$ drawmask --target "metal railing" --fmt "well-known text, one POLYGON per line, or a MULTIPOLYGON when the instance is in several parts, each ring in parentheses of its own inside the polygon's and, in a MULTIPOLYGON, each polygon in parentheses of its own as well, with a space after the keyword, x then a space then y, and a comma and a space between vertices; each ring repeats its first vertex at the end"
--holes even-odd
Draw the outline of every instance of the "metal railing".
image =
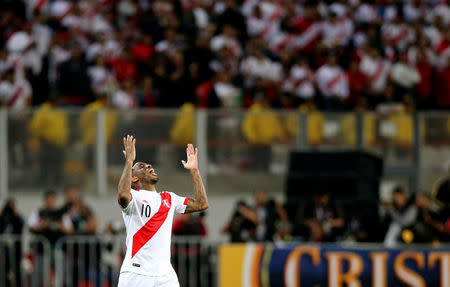
MULTIPOLYGON (((120 269, 125 252, 124 235, 73 236, 61 237, 53 248, 47 239, 37 236, 30 237, 0 234, 0 287, 94 287, 117 286, 120 269)), ((172 239, 171 262, 178 276, 180 287, 213 287, 218 286, 219 260, 219 251, 220 243, 208 242, 199 237, 190 237, 174 236, 172 239)), ((310 245, 316 246, 357 250, 372 249, 385 249, 384 245, 377 243, 354 243, 350 244, 330 244, 310 245)), ((404 248, 410 250, 415 248, 440 251, 448 249, 448 245, 400 245, 396 248, 404 248)), ((304 245, 306 242, 292 242, 278 248, 290 248, 297 245, 304 245)), ((268 250, 272 250, 274 245, 268 244, 268 250)), ((260 264, 258 260, 252 263, 260 264)))
POLYGON ((61 238, 55 245, 55 286, 117 286, 120 265, 119 261, 123 254, 122 246, 124 246, 123 241, 123 237, 105 236, 100 237, 92 236, 73 236, 61 238))
MULTIPOLYGON (((12 287, 17 286, 55 286, 59 287, 82 286, 96 287, 111 286, 117 286, 121 264, 125 255, 125 237, 121 235, 75 236, 69 236, 59 239, 52 250, 46 238, 40 238, 39 242, 46 246, 39 255, 34 263, 31 274, 16 271, 24 269, 23 255, 20 251, 21 237, 0 236, 0 246, 6 250, 5 254, 17 252, 17 256, 13 258, 9 257, 4 259, 0 258, 0 277, 10 281, 0 282, 0 286, 12 287), (16 280, 13 274, 21 274, 22 285, 15 284, 16 280), (25 281, 29 277, 33 281, 25 281), (2 245, 3 241, 9 245, 2 245), (7 282, 13 282, 9 286, 7 282), (17 265, 16 270, 12 267, 17 265)), ((218 244, 207 242, 199 237, 172 237, 171 262, 178 276, 181 287, 208 287, 217 286, 217 254, 218 244)))
POLYGON ((216 244, 205 242, 199 237, 194 236, 192 237, 172 237, 172 263, 179 277, 180 286, 193 287, 208 287, 217 286, 218 270, 217 259, 218 244, 216 244))
POLYGON ((44 237, 34 236, 26 238, 16 235, 0 235, 0 286, 11 287, 44 287, 51 286, 52 271, 52 250, 49 242, 44 237))
MULTIPOLYGON (((70 287, 87 286, 92 287, 117 286, 121 266, 125 253, 125 235, 74 236, 61 237, 52 248, 48 240, 44 237, 34 236, 30 237, 13 235, 0 235, 0 287, 70 287)), ((178 276, 181 287, 208 287, 217 286, 217 254, 218 244, 206 242, 201 237, 172 237, 171 262, 178 276)))

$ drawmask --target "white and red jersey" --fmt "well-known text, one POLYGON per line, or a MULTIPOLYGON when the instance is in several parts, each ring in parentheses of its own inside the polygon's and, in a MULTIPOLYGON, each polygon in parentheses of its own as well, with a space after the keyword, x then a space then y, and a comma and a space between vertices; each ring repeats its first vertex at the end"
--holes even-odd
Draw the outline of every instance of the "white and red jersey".
POLYGON ((293 47, 297 50, 304 52, 312 52, 316 50, 316 47, 322 35, 322 23, 317 21, 304 18, 300 18, 295 20, 295 26, 299 33, 292 42, 293 47))
POLYGON ((317 70, 315 75, 319 90, 325 97, 329 97, 336 96, 342 99, 346 99, 349 95, 349 90, 348 79, 344 71, 338 66, 330 66, 326 64, 323 65, 317 70))
POLYGON ((374 58, 366 55, 362 55, 362 59, 360 63, 359 69, 369 80, 369 82, 375 92, 379 93, 383 92, 386 86, 389 75, 391 68, 391 63, 388 61, 381 58, 374 59, 374 58))
POLYGON ((323 35, 322 41, 325 46, 332 46, 336 44, 339 45, 346 45, 350 40, 354 30, 354 25, 350 18, 342 18, 333 23, 329 21, 325 21, 322 25, 322 37, 323 35))
POLYGON ((291 47, 294 42, 295 45, 294 41, 297 37, 293 34, 282 32, 280 30, 280 32, 274 35, 268 41, 270 50, 274 52, 275 53, 281 53, 281 52, 286 50, 291 47))
POLYGON ((48 12, 49 0, 29 0, 26 2, 27 6, 27 13, 30 18, 33 14, 34 13, 42 13, 46 14, 48 12))
POLYGON ((415 41, 415 37, 414 30, 407 25, 403 23, 397 24, 399 23, 386 23, 381 26, 382 37, 387 40, 388 40, 396 47, 401 51, 404 51, 408 46, 410 44, 415 41))
POLYGON ((280 81, 282 76, 282 68, 279 62, 271 61, 268 57, 258 58, 253 56, 249 56, 242 61, 240 68, 241 72, 246 75, 253 79, 257 78, 274 81, 280 81))
POLYGON ((368 3, 363 3, 356 9, 355 14, 355 18, 357 22, 364 23, 373 23, 379 19, 378 14, 376 8, 372 5, 368 3))
POLYGON ((423 27, 423 32, 425 36, 430 42, 430 46, 433 47, 437 46, 441 41, 443 36, 441 32, 436 26, 432 25, 428 25, 428 26, 423 27))
POLYGON ((315 91, 313 82, 314 78, 314 74, 308 66, 300 65, 294 65, 291 69, 288 77, 283 81, 282 87, 283 91, 292 93, 301 98, 306 99, 314 97, 315 91))
POLYGON ((122 214, 126 228, 127 235, 126 242, 126 254, 120 272, 131 272, 148 276, 162 276, 169 273, 173 270, 170 260, 170 255, 172 227, 173 218, 175 213, 184 213, 188 201, 188 197, 181 197, 171 192, 161 192, 142 190, 135 190, 131 189, 131 194, 132 198, 127 207, 122 210, 122 214))
POLYGON ((112 105, 115 107, 123 110, 136 108, 138 105, 137 99, 133 92, 126 91, 122 90, 117 90, 114 94, 112 98, 112 105))
POLYGON ((432 9, 429 9, 427 14, 425 18, 428 22, 432 22, 437 17, 438 17, 442 18, 444 26, 445 25, 449 25, 450 23, 450 5, 446 3, 448 1, 442 0, 438 0, 440 1, 435 1, 439 3, 434 4, 432 9))
POLYGON ((425 6, 423 5, 416 5, 412 3, 406 3, 403 8, 403 13, 405 20, 409 23, 413 23, 426 16, 427 10, 425 6))
POLYGON ((0 102, 5 103, 8 108, 15 111, 24 110, 28 105, 29 98, 33 97, 32 96, 32 91, 31 86, 27 80, 23 79, 15 82, 16 83, 11 83, 8 81, 0 81, 0 102))
POLYGON ((435 57, 433 61, 434 66, 440 68, 446 67, 448 62, 448 60, 450 57, 450 41, 442 37, 440 41, 435 45, 434 49, 435 57))
POLYGON ((221 34, 216 36, 215 36, 211 39, 210 43, 210 47, 212 51, 217 52, 221 50, 223 48, 228 48, 234 56, 240 57, 242 54, 242 50, 241 46, 239 42, 236 38, 226 36, 226 35, 221 34))

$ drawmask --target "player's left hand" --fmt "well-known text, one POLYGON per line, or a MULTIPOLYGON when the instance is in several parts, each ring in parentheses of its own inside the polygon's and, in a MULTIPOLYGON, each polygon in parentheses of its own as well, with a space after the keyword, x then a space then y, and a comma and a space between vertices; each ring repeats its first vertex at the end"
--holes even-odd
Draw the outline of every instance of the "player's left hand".
POLYGON ((194 148, 192 144, 188 144, 186 149, 187 161, 187 162, 183 160, 181 161, 185 169, 192 171, 198 169, 198 148, 194 148))

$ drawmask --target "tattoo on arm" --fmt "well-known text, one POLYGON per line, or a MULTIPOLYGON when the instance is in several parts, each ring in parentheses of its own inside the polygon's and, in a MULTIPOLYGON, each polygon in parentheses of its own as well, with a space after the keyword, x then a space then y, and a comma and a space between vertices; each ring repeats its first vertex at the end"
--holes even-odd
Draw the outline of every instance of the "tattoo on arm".
POLYGON ((185 213, 189 213, 193 212, 200 211, 207 209, 209 206, 208 199, 206 193, 205 187, 204 187, 200 173, 198 170, 191 171, 191 172, 194 184, 194 198, 190 198, 187 203, 185 213))
POLYGON ((130 161, 126 161, 125 166, 120 179, 118 187, 118 201, 120 205, 124 208, 126 208, 127 207, 130 200, 131 180, 132 174, 132 162, 130 161))

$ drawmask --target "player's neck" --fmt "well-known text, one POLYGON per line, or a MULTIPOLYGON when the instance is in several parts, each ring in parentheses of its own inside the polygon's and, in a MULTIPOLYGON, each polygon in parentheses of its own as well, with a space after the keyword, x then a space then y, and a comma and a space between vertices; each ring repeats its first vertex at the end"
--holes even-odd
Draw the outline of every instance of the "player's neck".
POLYGON ((156 186, 153 184, 144 184, 146 183, 140 185, 140 189, 146 190, 149 191, 156 191, 156 186))

